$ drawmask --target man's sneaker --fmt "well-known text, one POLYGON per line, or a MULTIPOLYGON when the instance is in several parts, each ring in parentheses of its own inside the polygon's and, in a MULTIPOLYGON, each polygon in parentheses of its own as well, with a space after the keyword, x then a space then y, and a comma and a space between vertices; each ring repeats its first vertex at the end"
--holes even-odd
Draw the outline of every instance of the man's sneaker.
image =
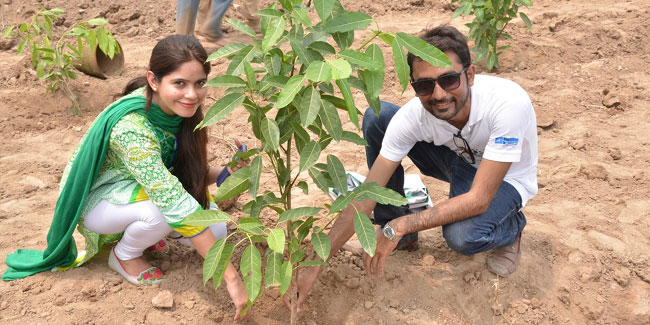
POLYGON ((417 232, 415 233, 407 234, 401 238, 397 246, 396 247, 397 250, 405 250, 410 252, 415 251, 419 249, 418 240, 418 234, 417 232))
POLYGON ((515 242, 509 245, 494 249, 492 251, 487 258, 487 265, 489 271, 502 277, 506 277, 515 272, 518 265, 521 254, 521 233, 515 241, 515 242))

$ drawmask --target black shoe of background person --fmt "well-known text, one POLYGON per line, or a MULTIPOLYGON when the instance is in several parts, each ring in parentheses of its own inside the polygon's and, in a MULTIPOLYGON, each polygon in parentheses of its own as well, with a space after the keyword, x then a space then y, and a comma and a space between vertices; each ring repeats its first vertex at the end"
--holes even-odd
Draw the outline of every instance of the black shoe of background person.
POLYGON ((414 233, 407 234, 401 238, 397 246, 396 247, 397 250, 405 250, 411 252, 416 251, 419 249, 418 240, 418 232, 414 233))

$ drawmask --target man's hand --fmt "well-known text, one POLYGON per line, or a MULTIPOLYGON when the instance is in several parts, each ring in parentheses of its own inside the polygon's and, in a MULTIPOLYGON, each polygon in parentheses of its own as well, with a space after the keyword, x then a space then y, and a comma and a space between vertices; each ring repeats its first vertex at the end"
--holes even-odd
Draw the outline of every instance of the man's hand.
POLYGON ((364 252, 363 257, 364 263, 367 271, 369 275, 374 276, 379 278, 383 277, 384 273, 384 264, 391 253, 396 247, 398 243, 402 236, 396 236, 393 242, 385 237, 382 231, 382 228, 377 228, 376 234, 377 238, 377 244, 375 252, 375 255, 371 258, 368 254, 364 252))
MULTIPOLYGON (((320 266, 305 267, 298 275, 298 279, 297 288, 298 288, 297 311, 300 312, 303 304, 307 298, 321 270, 320 266)), ((283 298, 285 305, 289 309, 291 309, 291 300, 292 298, 290 292, 287 292, 283 298)))

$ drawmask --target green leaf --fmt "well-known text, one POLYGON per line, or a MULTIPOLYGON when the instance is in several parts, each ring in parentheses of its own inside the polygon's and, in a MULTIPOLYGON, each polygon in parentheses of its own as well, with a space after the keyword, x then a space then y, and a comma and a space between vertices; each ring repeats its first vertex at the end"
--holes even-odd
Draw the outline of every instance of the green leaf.
POLYGON ((329 33, 346 32, 356 30, 364 30, 370 25, 372 21, 372 17, 364 13, 358 12, 346 12, 335 16, 335 17, 325 23, 324 30, 329 33))
POLYGON ((367 55, 367 54, 349 49, 347 49, 339 52, 338 54, 347 60, 348 62, 369 70, 378 70, 384 66, 377 62, 367 55))
POLYGON ((282 59, 283 53, 278 49, 273 49, 267 53, 264 57, 264 64, 269 74, 274 75, 274 76, 280 74, 282 66, 282 59))
POLYGON ((309 193, 309 189, 308 185, 305 181, 301 181, 297 183, 296 186, 302 190, 305 195, 308 195, 309 193))
POLYGON ((274 108, 281 108, 286 106, 292 102, 297 93, 301 90, 304 83, 306 79, 306 75, 293 75, 288 81, 285 86, 280 93, 277 101, 274 106, 274 108))
POLYGON ((192 213, 182 220, 182 224, 193 226, 202 226, 207 227, 214 224, 231 222, 232 220, 229 215, 225 212, 218 210, 200 210, 192 213))
POLYGON ((532 24, 529 18, 525 13, 521 12, 519 14, 521 19, 522 19, 529 30, 532 30, 532 24))
POLYGON ((256 89, 257 83, 256 73, 255 72, 251 66, 249 62, 245 62, 244 65, 244 71, 246 76, 246 80, 248 88, 253 90, 256 89))
POLYGON ((377 183, 373 182, 371 183, 366 183, 362 184, 354 189, 353 192, 357 195, 356 200, 362 201, 364 200, 371 199, 379 203, 389 205, 400 206, 408 204, 408 200, 402 196, 398 193, 392 190, 382 186, 377 185, 377 183))
POLYGON ((401 87, 404 92, 409 84, 410 74, 410 69, 407 62, 407 58, 402 47, 401 42, 399 38, 395 38, 392 44, 393 58, 396 73, 400 82, 401 87))
POLYGON ((265 142, 265 151, 277 151, 279 148, 280 133, 279 128, 276 122, 271 119, 265 118, 262 120, 261 127, 262 134, 265 142))
POLYGON ((319 189, 321 189, 324 193, 328 193, 329 189, 329 184, 327 179, 325 176, 322 172, 315 168, 310 168, 308 172, 313 181, 319 189))
POLYGON ((256 32, 249 26, 237 20, 230 18, 226 18, 225 20, 235 29, 251 37, 256 38, 256 32))
POLYGON ((307 66, 311 64, 314 61, 310 53, 307 52, 307 48, 303 46, 302 42, 299 40, 293 37, 289 37, 290 44, 293 50, 300 60, 303 63, 307 66))
POLYGON ((278 223, 279 223, 300 218, 306 216, 313 216, 317 214, 323 208, 311 207, 301 207, 295 208, 284 212, 279 216, 278 223))
POLYGON ((317 160, 320 156, 321 152, 321 148, 317 141, 307 143, 300 153, 300 162, 299 173, 300 173, 312 167, 317 160))
POLYGON ((299 246, 298 246, 297 250, 292 254, 290 260, 294 265, 297 264, 303 260, 305 256, 305 250, 299 246))
POLYGON ((259 219, 250 217, 243 217, 239 219, 238 230, 254 235, 262 235, 264 232, 264 226, 259 219))
POLYGON ((249 300, 254 301, 259 294, 261 286, 262 277, 261 272, 261 256, 255 245, 249 245, 244 251, 241 258, 240 269, 243 277, 245 288, 249 298, 249 300))
POLYGON ((286 27, 286 20, 282 17, 277 18, 269 18, 270 21, 267 27, 267 29, 262 42, 262 52, 266 53, 275 45, 282 36, 285 31, 286 27))
POLYGON ((340 90, 343 96, 349 115, 351 121, 358 129, 360 128, 359 123, 358 116, 359 112, 355 105, 353 96, 351 92, 350 86, 347 79, 340 79, 335 81, 340 90))
POLYGON ((322 61, 315 61, 310 64, 305 73, 306 77, 311 81, 316 82, 329 81, 332 77, 332 69, 329 64, 326 64, 322 61))
POLYGON ((313 88, 313 86, 309 86, 306 90, 302 98, 302 101, 299 110, 301 125, 305 127, 313 123, 319 113, 322 102, 319 91, 313 88))
POLYGON ((340 141, 342 134, 342 127, 341 123, 340 118, 336 109, 333 104, 326 100, 322 100, 321 103, 323 104, 319 113, 323 124, 329 133, 336 141, 340 141))
POLYGON ((206 61, 208 62, 219 59, 220 58, 227 57, 235 54, 247 46, 241 43, 232 43, 234 44, 229 44, 220 48, 209 56, 206 61))
POLYGON ((206 114, 203 120, 199 123, 195 129, 201 128, 218 123, 220 121, 241 105, 245 98, 244 94, 234 93, 225 96, 213 104, 206 114))
POLYGON ((334 1, 332 0, 314 0, 314 7, 316 10, 321 20, 322 21, 326 21, 330 16, 333 7, 334 1))
POLYGON ((221 185, 218 189, 215 197, 215 201, 220 202, 232 198, 248 189, 250 183, 249 179, 250 173, 250 166, 246 166, 239 169, 229 176, 221 185))
POLYGON ((265 287, 268 288, 272 286, 279 285, 281 284, 281 270, 283 258, 283 254, 274 253, 270 253, 267 257, 265 272, 265 287))
POLYGON ((282 265, 280 272, 281 274, 281 281, 280 294, 281 296, 285 294, 289 287, 291 283, 291 281, 293 270, 293 266, 291 262, 292 261, 285 261, 282 265))
POLYGON ((488 71, 491 71, 494 67, 498 66, 498 57, 492 52, 490 52, 488 56, 487 67, 488 71))
POLYGON ((376 247, 376 232, 369 218, 363 213, 357 210, 355 214, 354 222, 354 226, 355 232, 365 252, 370 256, 374 256, 376 247))
POLYGON ((321 231, 311 235, 311 243, 314 247, 314 250, 323 261, 327 261, 330 255, 331 244, 329 236, 328 236, 321 231))
POLYGON ((328 172, 333 182, 334 188, 338 189, 342 194, 347 194, 348 192, 347 180, 347 176, 343 165, 339 159, 334 155, 328 154, 327 159, 327 164, 328 172))
POLYGON ((226 73, 230 75, 241 75, 244 71, 244 62, 250 62, 254 58, 259 55, 259 51, 254 47, 252 45, 248 45, 241 49, 232 59, 227 69, 226 73))
POLYGON ((293 11, 292 13, 294 18, 307 27, 310 28, 312 27, 312 23, 310 18, 307 12, 302 8, 294 7, 293 11))
POLYGON ((441 51, 421 38, 415 37, 402 32, 397 32, 396 37, 403 46, 411 53, 434 66, 445 68, 453 66, 450 59, 441 51))
POLYGON ((53 8, 49 10, 49 12, 55 15, 59 15, 64 13, 64 10, 59 8, 53 8))
POLYGON ((340 59, 334 59, 324 61, 330 66, 331 70, 332 79, 343 79, 347 78, 351 75, 352 69, 350 65, 346 60, 340 59))
POLYGON ((346 141, 362 146, 366 146, 368 145, 365 139, 364 139, 357 134, 353 132, 347 131, 343 131, 342 135, 341 140, 346 141))
POLYGON ((311 260, 309 261, 304 261, 298 265, 300 266, 298 267, 306 267, 321 266, 325 266, 329 265, 325 262, 315 260, 311 260))
POLYGON ((218 266, 220 257, 223 251, 224 245, 226 240, 227 239, 223 238, 218 240, 214 243, 206 254, 203 266, 203 284, 205 285, 210 278, 213 277, 216 270, 218 266))
POLYGON ((247 86, 244 80, 237 76, 227 75, 222 75, 211 79, 203 86, 208 87, 222 87, 229 88, 234 87, 247 86))
POLYGON ((108 21, 102 18, 95 18, 88 20, 88 22, 87 23, 92 26, 100 26, 106 24, 108 21))
POLYGON ((213 284, 215 288, 219 287, 222 281, 227 267, 230 262, 234 252, 235 246, 232 244, 225 244, 220 255, 217 258, 217 267, 214 272, 213 279, 213 284))
POLYGON ((345 194, 342 194, 338 197, 335 200, 332 204, 330 208, 329 213, 332 214, 342 210, 350 204, 355 197, 354 193, 349 193, 345 194))
POLYGON ((2 38, 6 38, 7 37, 11 34, 15 27, 14 25, 9 25, 11 26, 6 27, 4 31, 3 30, 2 38))
POLYGON ((354 40, 354 31, 348 31, 350 32, 340 33, 335 33, 331 34, 336 43, 339 47, 340 49, 344 49, 348 48, 353 44, 354 40))
POLYGON ((257 193, 260 183, 260 178, 262 171, 262 157, 257 155, 252 161, 250 165, 251 169, 250 176, 249 175, 250 186, 249 190, 252 198, 255 199, 257 195, 257 193))
POLYGON ((312 49, 317 51, 324 55, 333 54, 337 53, 334 47, 328 43, 323 41, 315 41, 308 45, 308 49, 312 49))
POLYGON ((265 9, 264 9, 257 11, 257 15, 263 17, 278 18, 283 16, 282 12, 276 9, 267 8, 265 9))
POLYGON ((269 234, 267 238, 267 241, 269 248, 276 252, 281 254, 284 252, 285 240, 285 234, 284 230, 280 229, 272 229, 269 234))

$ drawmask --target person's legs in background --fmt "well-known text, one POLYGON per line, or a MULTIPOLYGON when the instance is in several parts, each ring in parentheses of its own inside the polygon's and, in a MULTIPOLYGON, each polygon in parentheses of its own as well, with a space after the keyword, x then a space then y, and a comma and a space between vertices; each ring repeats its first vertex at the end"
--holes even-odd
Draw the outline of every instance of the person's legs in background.
POLYGON ((177 0, 176 5, 176 34, 189 35, 193 35, 198 9, 199 11, 199 0, 177 0))
POLYGON ((198 7, 198 13, 196 29, 196 34, 205 38, 211 42, 216 42, 225 37, 221 30, 221 25, 222 19, 233 0, 200 0, 198 7))
POLYGON ((260 16, 255 14, 260 8, 260 0, 243 0, 240 6, 241 11, 242 15, 246 18, 246 22, 257 34, 261 33, 260 24, 260 16))

